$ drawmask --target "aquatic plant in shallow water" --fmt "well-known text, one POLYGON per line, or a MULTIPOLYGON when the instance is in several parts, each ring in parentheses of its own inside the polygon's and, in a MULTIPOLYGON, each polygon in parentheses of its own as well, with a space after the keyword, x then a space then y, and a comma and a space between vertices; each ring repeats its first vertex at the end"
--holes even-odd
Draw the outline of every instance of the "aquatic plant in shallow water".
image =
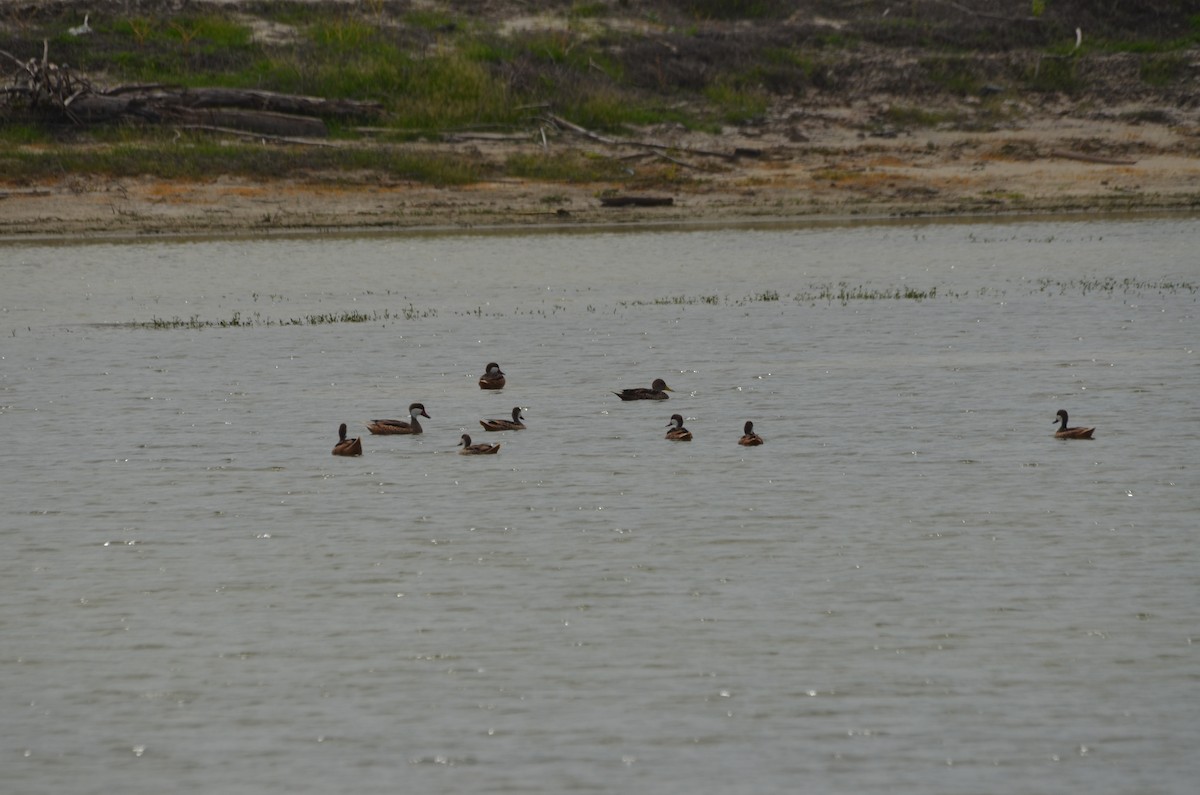
POLYGON ((184 329, 289 326, 309 326, 348 323, 360 323, 385 321, 397 318, 412 320, 436 317, 436 310, 418 310, 410 305, 397 315, 388 310, 376 311, 368 313, 355 310, 304 315, 299 317, 283 318, 266 317, 257 312, 249 316, 243 316, 241 312, 235 311, 230 318, 218 320, 203 319, 197 314, 185 319, 178 316, 168 319, 155 316, 149 321, 133 321, 125 325, 131 327, 166 330, 171 329, 184 329))

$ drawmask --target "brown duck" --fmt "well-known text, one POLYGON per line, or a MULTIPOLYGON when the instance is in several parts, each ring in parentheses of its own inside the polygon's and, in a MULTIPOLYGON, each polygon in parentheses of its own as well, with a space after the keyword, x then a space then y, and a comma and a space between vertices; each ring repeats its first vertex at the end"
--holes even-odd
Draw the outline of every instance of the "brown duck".
POLYGON ((358 456, 362 455, 362 447, 360 438, 347 439, 347 425, 343 422, 339 428, 339 440, 332 450, 332 454, 338 456, 358 456))
POLYGON ((366 426, 372 434, 383 435, 410 435, 423 433, 423 429, 418 420, 418 416, 430 418, 422 403, 412 403, 409 407, 410 421, 390 419, 379 419, 373 420, 366 426))
POLYGON ((1059 409, 1056 414, 1056 422, 1060 422, 1060 428, 1054 433, 1055 438, 1066 439, 1093 439, 1094 427, 1068 427, 1068 414, 1066 410, 1059 409))
POLYGON ((487 390, 495 390, 504 388, 506 382, 505 375, 501 370, 499 365, 495 362, 491 362, 486 365, 485 373, 479 380, 479 388, 487 390))
POLYGON ((675 441, 691 441, 693 437, 690 431, 683 427, 683 417, 679 414, 673 414, 670 422, 667 427, 671 429, 665 434, 665 439, 675 441))
POLYGON ((480 420, 480 423, 484 430, 492 432, 513 430, 513 431, 526 429, 526 425, 522 422, 521 409, 519 406, 512 409, 512 419, 490 419, 480 420))
POLYGON ((646 400, 668 400, 669 396, 665 393, 673 391, 665 382, 663 379, 655 379, 650 388, 629 388, 625 389, 620 392, 614 392, 622 401, 646 400))
POLYGON ((471 437, 467 434, 463 434, 461 438, 459 455, 479 455, 494 454, 498 452, 500 448, 500 444, 488 444, 484 443, 472 444, 471 437))
POLYGON ((765 443, 763 438, 753 431, 753 421, 747 421, 744 426, 744 433, 739 439, 738 444, 742 446, 759 446, 765 443))

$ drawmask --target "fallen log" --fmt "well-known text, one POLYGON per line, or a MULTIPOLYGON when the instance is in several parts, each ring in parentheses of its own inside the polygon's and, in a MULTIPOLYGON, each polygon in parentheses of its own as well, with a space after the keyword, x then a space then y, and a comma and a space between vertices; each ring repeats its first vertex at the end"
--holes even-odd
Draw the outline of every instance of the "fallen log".
POLYGON ((600 198, 601 205, 607 207, 648 207, 669 206, 673 205, 673 197, 638 196, 634 195, 626 195, 624 196, 604 196, 600 198))
POLYGON ((250 133, 282 138, 328 138, 328 129, 322 119, 274 112, 221 108, 205 108, 201 109, 187 109, 179 114, 180 119, 188 124, 234 129, 250 133))
MULTIPOLYGON (((327 98, 276 93, 271 91, 212 87, 204 88, 157 89, 146 95, 148 100, 161 104, 175 104, 193 108, 208 108, 212 107, 239 108, 296 115, 339 118, 376 117, 383 113, 382 104, 377 102, 327 98)), ((108 93, 118 93, 122 89, 118 87, 108 93)))
POLYGON ((48 60, 48 42, 43 42, 42 57, 23 60, 4 50, 0 50, 0 60, 9 60, 15 70, 0 96, 2 105, 47 117, 56 116, 80 125, 133 120, 152 123, 194 123, 236 128, 272 135, 310 137, 328 135, 322 119, 377 118, 383 116, 383 106, 379 102, 278 93, 264 90, 217 87, 191 88, 158 84, 121 85, 107 89, 96 86, 87 78, 48 60), (208 117, 196 117, 198 111, 209 112, 208 117))
POLYGON ((199 124, 180 125, 179 129, 214 133, 256 140, 307 146, 335 147, 338 145, 331 142, 307 139, 301 139, 246 131, 238 129, 199 124))

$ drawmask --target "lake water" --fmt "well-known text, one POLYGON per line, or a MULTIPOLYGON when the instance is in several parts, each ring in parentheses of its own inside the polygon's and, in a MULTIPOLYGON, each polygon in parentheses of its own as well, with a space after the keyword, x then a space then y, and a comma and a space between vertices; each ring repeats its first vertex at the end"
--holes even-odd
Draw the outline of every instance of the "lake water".
POLYGON ((5 793, 853 793, 1192 793, 1200 776, 1200 496, 1199 223, 1170 218, 550 233, 407 235, 0 244, 0 422, 5 440, 0 527, 0 732, 5 793), (370 437, 365 421, 403 416, 413 400, 428 407, 422 437, 370 437), (611 392, 662 377, 675 389, 668 402, 621 403, 611 392), (1098 430, 1090 443, 1052 439, 1057 409, 1098 430), (340 421, 365 438, 361 459, 330 456, 340 421), (478 419, 508 416, 522 405, 528 431, 484 434, 478 419), (455 455, 462 432, 503 445, 488 458, 455 455), (493 359, 509 376, 504 391, 482 392, 475 381, 493 359), (696 438, 688 444, 662 438, 676 411, 696 438), (767 439, 758 449, 736 445, 746 419, 767 439))

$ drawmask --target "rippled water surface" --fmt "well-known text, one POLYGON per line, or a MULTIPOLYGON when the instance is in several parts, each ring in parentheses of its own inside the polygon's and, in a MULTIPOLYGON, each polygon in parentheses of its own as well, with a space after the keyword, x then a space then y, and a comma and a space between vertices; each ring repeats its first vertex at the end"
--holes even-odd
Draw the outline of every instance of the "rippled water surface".
POLYGON ((1191 219, 678 231, 0 245, 0 422, 5 440, 0 527, 0 732, 6 793, 698 793, 1192 793, 1200 774, 1198 517, 1200 226, 1191 219), (430 413, 422 437, 370 437, 366 420, 403 416, 413 400, 430 413), (675 389, 669 402, 622 403, 611 392, 662 377, 675 389), (1098 430, 1092 443, 1052 439, 1056 409, 1098 430), (363 458, 331 457, 338 422, 365 436, 363 458), (461 433, 503 443, 498 456, 468 458, 454 454, 461 433), (522 405, 528 431, 484 434, 477 420, 508 415, 522 405), (475 382, 492 359, 508 373, 504 391, 482 392, 475 382), (695 440, 664 441, 669 416, 680 412, 695 440), (746 419, 767 439, 759 449, 736 445, 746 419))

